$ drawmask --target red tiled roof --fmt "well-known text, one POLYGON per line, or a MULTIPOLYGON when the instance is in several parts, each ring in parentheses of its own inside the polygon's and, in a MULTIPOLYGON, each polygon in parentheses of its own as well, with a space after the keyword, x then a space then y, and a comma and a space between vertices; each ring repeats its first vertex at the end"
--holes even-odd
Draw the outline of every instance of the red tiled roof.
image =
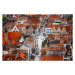
POLYGON ((54 55, 49 56, 51 55, 45 55, 44 57, 40 58, 40 61, 63 61, 63 56, 61 55, 62 56, 54 55))
POLYGON ((66 52, 65 48, 64 48, 60 43, 58 47, 42 47, 42 50, 45 51, 49 50, 52 51, 57 51, 57 50, 62 52, 66 52))
POLYGON ((54 25, 53 23, 52 28, 55 27, 55 29, 58 29, 59 26, 61 30, 62 29, 62 25, 61 24, 57 25, 54 25))
POLYGON ((72 24, 69 25, 71 30, 72 27, 72 24))
POLYGON ((19 52, 17 56, 17 58, 20 57, 25 57, 26 58, 25 54, 20 52, 19 52))
POLYGON ((50 23, 47 27, 47 28, 51 28, 51 27, 50 23))
POLYGON ((12 26, 10 25, 8 25, 7 28, 12 26))
POLYGON ((56 18, 60 16, 61 15, 51 15, 48 17, 56 17, 56 18))
POLYGON ((9 40, 14 40, 18 39, 19 41, 20 37, 20 34, 22 33, 18 32, 8 32, 8 36, 9 40))
POLYGON ((5 45, 6 45, 6 43, 3 39, 2 44, 5 45))
POLYGON ((51 37, 55 37, 55 35, 48 35, 48 37, 44 40, 50 40, 48 39, 53 40, 55 39, 51 37))

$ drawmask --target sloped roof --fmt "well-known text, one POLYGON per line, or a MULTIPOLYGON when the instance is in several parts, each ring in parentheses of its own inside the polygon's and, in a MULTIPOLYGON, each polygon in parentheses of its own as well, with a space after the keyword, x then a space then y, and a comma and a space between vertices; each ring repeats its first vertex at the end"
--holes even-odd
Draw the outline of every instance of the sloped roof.
POLYGON ((62 29, 62 25, 61 24, 57 25, 52 24, 52 29, 54 26, 56 30, 57 30, 59 26, 61 30, 62 29))
POLYGON ((40 61, 63 61, 63 56, 61 55, 62 56, 54 55, 49 56, 51 55, 46 55, 44 56, 41 58, 40 57, 40 61))
POLYGON ((8 39, 10 40, 14 40, 18 39, 19 41, 21 33, 19 32, 8 32, 8 39))
POLYGON ((54 40, 54 38, 52 38, 56 36, 54 35, 49 34, 47 38, 44 40, 54 40))
POLYGON ((19 31, 18 28, 19 27, 15 25, 12 30, 13 32, 16 28, 16 31, 19 31))
POLYGON ((42 50, 45 51, 49 50, 53 51, 57 51, 58 50, 62 52, 66 52, 65 48, 64 48, 60 43, 58 47, 42 47, 42 50))
POLYGON ((54 17, 56 18, 62 15, 54 14, 52 15, 48 16, 50 17, 54 17))
POLYGON ((51 26, 52 25, 48 24, 47 28, 51 28, 51 26))
POLYGON ((5 47, 6 43, 3 39, 2 43, 5 47))

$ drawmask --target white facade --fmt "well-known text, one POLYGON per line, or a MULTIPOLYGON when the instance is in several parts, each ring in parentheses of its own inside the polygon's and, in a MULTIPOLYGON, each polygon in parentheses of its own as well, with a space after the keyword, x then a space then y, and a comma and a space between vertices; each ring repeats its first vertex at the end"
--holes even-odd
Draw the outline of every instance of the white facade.
POLYGON ((46 33, 47 35, 52 34, 52 28, 46 28, 46 33))
POLYGON ((14 32, 19 32, 18 28, 15 26, 14 26, 12 30, 12 32, 16 31, 14 32))

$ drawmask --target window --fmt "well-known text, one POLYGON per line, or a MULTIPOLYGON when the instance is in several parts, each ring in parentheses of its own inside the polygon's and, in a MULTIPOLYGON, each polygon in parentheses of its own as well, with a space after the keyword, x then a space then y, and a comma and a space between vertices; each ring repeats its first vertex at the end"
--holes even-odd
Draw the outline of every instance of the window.
POLYGON ((49 31, 46 32, 49 33, 49 31))
POLYGON ((50 33, 51 35, 51 32, 50 33))
POLYGON ((49 33, 49 29, 47 29, 47 33, 49 33))

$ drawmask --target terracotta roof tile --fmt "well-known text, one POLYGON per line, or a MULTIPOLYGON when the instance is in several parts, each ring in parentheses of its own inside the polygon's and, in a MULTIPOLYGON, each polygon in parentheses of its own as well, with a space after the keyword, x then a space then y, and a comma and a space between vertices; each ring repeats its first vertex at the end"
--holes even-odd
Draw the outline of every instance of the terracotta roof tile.
POLYGON ((47 28, 51 28, 51 26, 52 25, 48 24, 47 28))
POLYGON ((21 33, 19 32, 8 32, 8 36, 9 40, 14 40, 18 39, 19 41, 21 33))
POLYGON ((40 57, 40 61, 63 61, 63 56, 61 55, 62 56, 54 55, 49 56, 51 55, 46 55, 44 56, 41 58, 40 57))

